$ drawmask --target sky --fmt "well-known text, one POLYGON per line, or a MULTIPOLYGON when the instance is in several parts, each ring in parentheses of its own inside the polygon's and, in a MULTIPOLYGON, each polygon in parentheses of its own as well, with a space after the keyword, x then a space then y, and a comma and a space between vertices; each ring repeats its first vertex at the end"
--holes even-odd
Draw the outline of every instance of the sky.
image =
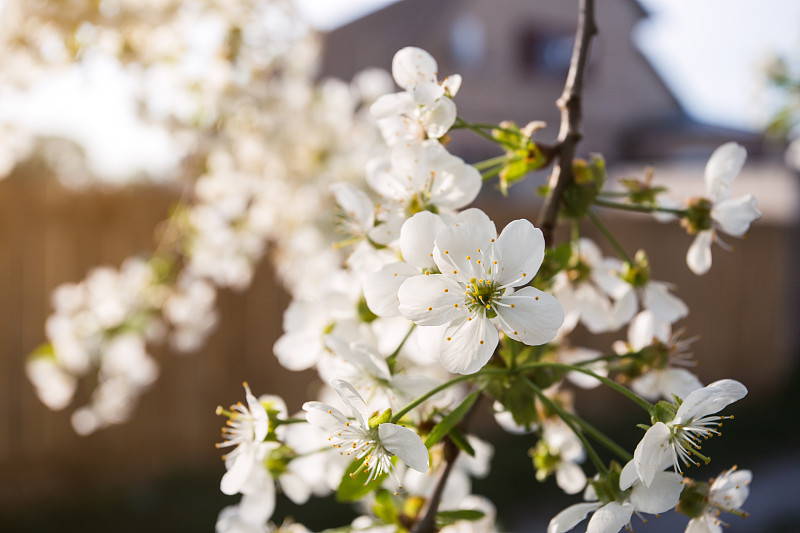
MULTIPOLYGON (((800 61, 800 0, 640 0, 641 4, 651 15, 637 27, 634 37, 636 43, 653 64, 689 114, 700 120, 723 126, 745 129, 760 129, 771 103, 764 96, 763 65, 770 54, 786 54, 800 61)), ((295 0, 297 5, 316 28, 330 30, 398 0, 295 0)))

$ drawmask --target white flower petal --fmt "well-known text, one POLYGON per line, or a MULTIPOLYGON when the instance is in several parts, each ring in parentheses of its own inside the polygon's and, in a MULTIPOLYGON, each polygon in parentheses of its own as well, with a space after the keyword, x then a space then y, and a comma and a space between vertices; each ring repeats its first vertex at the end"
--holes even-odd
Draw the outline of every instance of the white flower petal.
POLYGON ((382 423, 378 428, 381 445, 388 451, 395 455, 413 469, 422 472, 428 471, 429 461, 428 451, 418 434, 407 428, 395 424, 387 423, 382 423))
POLYGON ((412 92, 416 104, 423 106, 427 106, 433 104, 435 101, 443 96, 445 91, 443 87, 437 83, 433 82, 423 82, 415 87, 412 92))
POLYGON ((367 428, 371 413, 363 399, 353 386, 346 381, 339 379, 331 380, 330 386, 335 390, 342 400, 350 409, 353 416, 362 428, 367 428))
POLYGON ((576 494, 582 491, 586 484, 586 477, 580 466, 573 462, 562 462, 556 470, 556 481, 558 486, 567 494, 576 494))
POLYGON ((572 529, 579 523, 585 519, 588 513, 596 510, 603 505, 599 502, 589 502, 576 504, 568 507, 556 515, 550 522, 548 526, 547 533, 563 533, 572 529))
POLYGON ((398 92, 400 93, 386 94, 381 96, 371 105, 369 111, 372 117, 379 120, 399 115, 408 115, 413 113, 417 106, 413 96, 407 92, 398 92))
POLYGON ((659 468, 665 461, 665 457, 669 457, 672 453, 669 441, 671 434, 669 427, 665 424, 661 422, 656 422, 646 433, 635 449, 633 461, 639 476, 645 486, 650 486, 659 468))
POLYGON ((435 59, 425 50, 415 47, 405 47, 395 53, 392 63, 392 75, 396 83, 404 89, 410 90, 422 83, 427 82, 437 83, 437 73, 438 67, 435 59))
POLYGON ((500 268, 495 279, 502 285, 510 285, 517 286, 526 284, 536 275, 543 261, 545 250, 545 245, 542 232, 527 220, 519 219, 511 222, 504 228, 496 240, 495 247, 500 268))
POLYGON ((529 286, 521 289, 508 296, 503 295, 500 299, 501 304, 513 305, 513 308, 498 305, 497 310, 503 328, 507 335, 528 345, 539 345, 547 343, 554 338, 564 319, 564 312, 559 302, 551 295, 529 286))
POLYGON ((441 97, 436 101, 424 106, 421 111, 421 119, 427 135, 432 139, 438 139, 447 133, 454 123, 457 117, 457 111, 455 103, 449 98, 445 97, 441 97))
POLYGON ((719 229, 732 236, 741 237, 748 231, 751 223, 757 220, 761 217, 761 212, 756 208, 757 200, 753 195, 749 194, 744 196, 728 199, 715 204, 712 209, 711 216, 713 220, 719 224, 719 229))
POLYGON ((419 270, 406 263, 396 262, 385 266, 378 271, 370 274, 365 278, 363 290, 366 302, 371 311, 381 317, 399 316, 398 303, 398 291, 403 282, 412 277, 419 275, 419 270))
POLYGON ((713 231, 708 230, 698 232, 695 238, 687 251, 686 262, 692 272, 697 275, 702 275, 708 272, 712 264, 711 245, 713 241, 713 231))
POLYGON ((676 473, 671 471, 657 473, 649 487, 639 484, 635 484, 630 496, 630 500, 637 511, 653 514, 663 513, 671 509, 677 505, 683 486, 683 481, 681 476, 676 473))
POLYGON ((616 502, 610 502, 599 509, 594 513, 589 522, 587 528, 586 533, 616 533, 629 523, 632 515, 632 509, 627 505, 622 505, 616 502))
POLYGON ((499 341, 497 330, 483 315, 477 314, 452 323, 445 331, 439 356, 441 365, 450 372, 464 374, 471 374, 481 369, 491 357, 499 341))
POLYGON ((687 525, 687 527, 684 531, 684 533, 722 533, 723 529, 721 525, 716 522, 715 518, 707 514, 703 514, 698 518, 691 519, 687 525))
POLYGON ((746 159, 747 153, 744 147, 734 142, 729 142, 719 147, 714 151, 709 159, 705 169, 705 181, 707 194, 712 200, 717 201, 727 195, 730 185, 740 172, 746 159))
POLYGON ((644 287, 644 307, 651 311, 657 320, 665 321, 671 324, 684 317, 688 314, 689 310, 685 303, 682 300, 670 293, 668 285, 666 283, 655 281, 651 281, 644 287))
POLYGON ((691 392, 683 401, 677 412, 674 424, 681 424, 693 419, 717 412, 728 405, 746 396, 747 390, 745 386, 736 380, 724 379, 712 383, 705 387, 691 392))
POLYGON ((752 479, 752 473, 748 470, 739 470, 731 469, 718 476, 711 484, 709 495, 709 502, 723 508, 732 509, 737 509, 741 507, 749 496, 749 486, 752 479))
POLYGON ((434 245, 434 240, 438 232, 446 226, 441 217, 428 211, 423 211, 415 214, 403 223, 400 234, 400 248, 404 261, 418 268, 431 268, 436 266, 432 256, 434 245))
POLYGON ((398 293, 399 304, 398 309, 403 316, 419 325, 428 326, 436 326, 445 324, 464 316, 469 311, 465 308, 463 289, 456 281, 449 277, 439 274, 421 275, 408 278, 399 288, 398 293))

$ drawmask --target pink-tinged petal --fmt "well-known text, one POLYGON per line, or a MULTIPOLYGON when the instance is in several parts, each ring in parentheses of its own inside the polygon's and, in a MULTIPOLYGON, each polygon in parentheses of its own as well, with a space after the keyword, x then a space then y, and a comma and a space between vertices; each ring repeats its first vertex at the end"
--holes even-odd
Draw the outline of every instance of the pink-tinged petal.
POLYGON ((723 379, 710 384, 704 388, 693 391, 685 398, 678 410, 674 423, 681 424, 693 419, 715 413, 732 403, 744 397, 748 392, 745 386, 736 380, 728 379, 723 379))
POLYGON ((369 111, 372 117, 376 119, 383 119, 394 116, 401 115, 409 115, 416 109, 417 105, 412 95, 406 92, 398 92, 400 93, 387 94, 380 96, 370 107, 369 111))
POLYGON ((515 339, 532 346, 544 344, 552 340, 557 333, 564 320, 564 311, 556 298, 549 294, 529 286, 521 289, 508 296, 502 296, 497 307, 498 319, 505 333, 515 339))
POLYGON ((445 97, 441 97, 436 101, 424 106, 421 111, 421 119, 428 137, 432 139, 438 139, 447 133, 454 123, 457 117, 457 112, 455 103, 449 98, 445 97))
POLYGON ((729 199, 714 205, 711 214, 712 219, 719 224, 719 229, 732 236, 741 237, 748 231, 751 223, 757 220, 762 216, 756 206, 758 200, 751 194, 729 199))
POLYGON ((676 506, 679 500, 680 494, 684 486, 682 477, 673 471, 657 472, 649 488, 641 484, 636 484, 633 489, 630 496, 630 500, 637 511, 653 514, 663 513, 671 509, 676 506))
POLYGON ((436 83, 438 66, 433 56, 423 49, 415 47, 405 47, 395 53, 392 63, 392 75, 396 83, 404 89, 411 90, 422 83, 429 82, 436 83))
POLYGON ((366 302, 371 311, 381 317, 399 316, 398 303, 398 291, 403 282, 412 277, 419 275, 419 270, 406 263, 399 262, 384 266, 381 270, 372 273, 366 277, 363 289, 366 302))
POLYGON ((402 226, 400 234, 400 248, 404 261, 418 268, 432 268, 436 266, 433 257, 434 240, 438 232, 446 226, 441 217, 428 211, 422 211, 407 219, 402 226))
POLYGON ((499 341, 497 330, 481 313, 454 322, 446 329, 442 343, 440 355, 440 363, 448 371, 461 374, 471 374, 481 369, 491 357, 499 341))
POLYGON ((707 195, 713 200, 717 201, 724 198, 728 193, 730 185, 740 172, 745 162, 747 154, 745 148, 734 142, 729 142, 719 147, 714 151, 709 159, 705 169, 705 182, 707 195))
POLYGON ((599 502, 589 502, 576 504, 566 508, 555 516, 550 522, 548 526, 547 533, 563 533, 572 529, 579 523, 585 519, 587 514, 600 508, 603 504, 599 502))
POLYGON ((340 379, 336 379, 331 381, 330 385, 349 408, 353 416, 362 428, 367 428, 371 413, 365 402, 361 396, 351 384, 346 381, 340 379))
POLYGON ((671 324, 684 317, 688 314, 689 310, 685 303, 682 300, 670 293, 669 287, 666 283, 655 281, 650 281, 644 288, 643 306, 651 311, 657 320, 667 322, 671 324))
POLYGON ((650 486, 660 466, 664 464, 667 458, 673 453, 669 441, 671 434, 670 428, 661 422, 656 422, 646 433, 635 449, 633 461, 639 476, 645 486, 650 486))
POLYGON ((468 311, 464 303, 464 289, 452 278, 439 274, 421 275, 408 278, 400 287, 398 291, 399 302, 398 309, 403 316, 419 325, 426 326, 434 326, 443 325, 466 315, 468 311))
POLYGON ((632 515, 632 508, 628 505, 622 505, 616 502, 611 502, 598 509, 592 516, 587 527, 586 533, 616 533, 629 523, 632 515))
POLYGON ((428 451, 418 434, 407 428, 394 424, 389 423, 379 424, 378 428, 381 445, 388 451, 395 455, 413 469, 422 472, 427 472, 429 465, 429 458, 428 451))
POLYGON ((686 260, 687 264, 692 272, 697 275, 702 275, 708 272, 711 267, 712 263, 711 245, 713 241, 713 231, 708 230, 698 232, 687 252, 686 260))
POLYGON ((510 285, 517 286, 526 284, 535 276, 543 261, 545 249, 545 245, 542 232, 527 220, 519 219, 511 222, 506 226, 498 237, 495 246, 498 262, 499 272, 495 273, 495 279, 502 285, 510 285))

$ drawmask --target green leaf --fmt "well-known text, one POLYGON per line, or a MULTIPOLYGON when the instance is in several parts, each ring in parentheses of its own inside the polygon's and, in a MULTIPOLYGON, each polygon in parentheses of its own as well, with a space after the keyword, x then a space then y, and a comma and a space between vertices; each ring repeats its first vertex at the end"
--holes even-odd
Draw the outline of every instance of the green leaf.
POLYGON ((475 451, 471 445, 462 431, 457 427, 453 427, 450 432, 449 435, 454 444, 462 451, 467 454, 474 457, 475 455, 475 451))
POLYGON ((465 509, 463 510, 451 510, 438 512, 436 516, 437 522, 440 527, 453 524, 454 523, 461 520, 475 521, 479 520, 485 516, 483 512, 476 510, 469 510, 465 509))
POLYGON ((336 500, 340 502, 351 502, 359 500, 380 486, 385 477, 380 476, 366 484, 369 474, 366 470, 361 468, 367 457, 363 458, 355 461, 345 471, 336 494, 336 500))
POLYGON ((480 393, 478 390, 470 394, 452 411, 441 420, 433 429, 425 441, 425 446, 429 448, 438 442, 447 435, 466 414, 474 403, 480 393))
POLYGON ((378 519, 387 524, 392 524, 397 522, 398 512, 394 501, 390 492, 384 489, 381 489, 376 492, 375 499, 373 506, 373 512, 378 519))

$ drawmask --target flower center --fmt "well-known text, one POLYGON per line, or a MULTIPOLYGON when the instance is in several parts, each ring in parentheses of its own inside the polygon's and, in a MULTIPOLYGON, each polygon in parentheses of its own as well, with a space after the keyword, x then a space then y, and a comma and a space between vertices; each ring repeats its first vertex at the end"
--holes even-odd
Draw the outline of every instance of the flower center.
POLYGON ((493 301, 496 296, 500 296, 496 281, 490 280, 471 278, 470 282, 466 287, 466 305, 472 312, 477 313, 483 311, 487 318, 495 318, 497 314, 493 306, 493 301))

